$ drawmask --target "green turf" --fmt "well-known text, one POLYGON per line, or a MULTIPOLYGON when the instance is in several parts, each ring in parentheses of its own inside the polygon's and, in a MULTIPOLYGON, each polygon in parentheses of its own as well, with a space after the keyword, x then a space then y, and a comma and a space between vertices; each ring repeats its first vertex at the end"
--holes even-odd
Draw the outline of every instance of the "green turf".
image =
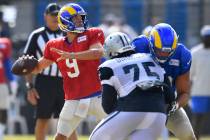
MULTIPOLYGON (((12 135, 8 135, 4 137, 6 138, 3 140, 35 140, 35 137, 32 135, 14 135, 16 136, 12 135)), ((88 137, 84 136, 80 136, 79 139, 80 140, 88 140, 88 137)), ((53 140, 53 137, 51 136, 47 139, 49 140, 53 140)))
MULTIPOLYGON (((30 135, 14 135, 16 136, 12 135, 10 136, 9 135, 5 136, 5 139, 3 140, 35 140, 34 136, 30 135)), ((88 137, 86 136, 81 136, 80 135, 79 140, 88 140, 88 137)), ((204 137, 206 138, 202 138, 199 140, 210 140, 210 137, 204 137)), ((175 138, 174 138, 170 138, 170 140, 179 140, 175 138)), ((48 140, 53 140, 53 139, 52 135, 51 138, 50 136, 48 140)))

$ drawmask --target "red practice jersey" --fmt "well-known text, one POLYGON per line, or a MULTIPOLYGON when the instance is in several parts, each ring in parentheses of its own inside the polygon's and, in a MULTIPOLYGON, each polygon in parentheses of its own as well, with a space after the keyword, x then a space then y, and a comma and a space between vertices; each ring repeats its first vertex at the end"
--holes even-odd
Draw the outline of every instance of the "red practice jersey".
POLYGON ((79 52, 83 51, 88 50, 90 46, 94 44, 100 42, 103 46, 104 42, 104 35, 101 29, 97 28, 90 28, 84 32, 80 34, 70 43, 68 43, 67 38, 64 37, 51 40, 47 43, 45 49, 44 54, 44 58, 48 59, 57 63, 58 67, 60 70, 62 74, 64 82, 63 83, 64 85, 65 99, 70 100, 83 98, 89 96, 90 96, 94 93, 101 91, 101 87, 100 82, 97 71, 98 67, 100 64, 100 59, 94 60, 84 60, 70 59, 62 60, 58 62, 55 61, 60 57, 56 52, 50 51, 51 48, 56 48, 64 51, 71 52, 79 52))
POLYGON ((0 38, 0 83, 5 83, 6 81, 6 75, 4 67, 4 61, 9 58, 11 57, 11 46, 12 48, 11 44, 12 45, 10 40, 7 38, 0 38))

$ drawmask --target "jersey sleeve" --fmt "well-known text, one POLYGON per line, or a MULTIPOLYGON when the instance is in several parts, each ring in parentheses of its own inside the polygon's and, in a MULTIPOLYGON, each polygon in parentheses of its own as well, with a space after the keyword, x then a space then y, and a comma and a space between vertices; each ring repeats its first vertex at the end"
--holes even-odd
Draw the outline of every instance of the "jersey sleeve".
POLYGON ((98 28, 92 28, 91 30, 90 28, 89 41, 89 46, 93 45, 94 44, 99 42, 103 45, 104 44, 104 40, 105 40, 104 34, 102 30, 98 28))
POLYGON ((99 67, 99 71, 98 69, 99 73, 99 77, 101 81, 101 83, 102 85, 107 84, 111 86, 114 86, 111 78, 113 77, 111 76, 114 76, 113 70, 111 68, 107 67, 99 67))
POLYGON ((50 51, 52 44, 53 46, 52 41, 48 41, 45 46, 43 57, 49 60, 54 61, 53 56, 52 52, 53 53, 51 50, 50 51))
POLYGON ((103 63, 99 68, 99 77, 101 81, 102 87, 102 106, 104 110, 107 114, 109 114, 115 110, 117 103, 117 92, 114 86, 114 83, 112 82, 112 78, 114 75, 113 71, 110 67, 104 66, 102 67, 103 63))
POLYGON ((181 69, 180 74, 183 74, 189 71, 191 67, 192 57, 191 52, 182 44, 178 44, 180 45, 182 49, 181 52, 181 69))
POLYGON ((145 36, 145 35, 141 35, 136 38, 131 42, 134 47, 136 52, 141 53, 150 53, 149 48, 150 43, 148 37, 145 36))
POLYGON ((102 106, 104 110, 107 114, 109 114, 114 111, 117 106, 117 91, 112 86, 106 85, 102 85, 102 106))
POLYGON ((29 36, 29 37, 25 46, 23 53, 26 54, 32 55, 36 57, 36 50, 35 52, 36 48, 36 46, 37 42, 36 44, 37 39, 36 35, 33 31, 29 36))

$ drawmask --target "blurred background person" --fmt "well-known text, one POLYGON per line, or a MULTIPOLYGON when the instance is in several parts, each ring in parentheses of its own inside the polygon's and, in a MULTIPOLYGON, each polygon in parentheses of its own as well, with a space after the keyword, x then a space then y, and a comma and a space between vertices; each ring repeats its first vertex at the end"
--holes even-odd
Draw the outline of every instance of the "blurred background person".
POLYGON ((138 35, 136 31, 129 25, 126 22, 124 18, 116 15, 112 13, 109 13, 108 15, 107 13, 102 21, 102 24, 99 25, 99 29, 100 27, 103 31, 106 38, 109 34, 110 34, 114 32, 122 32, 127 34, 132 39, 134 39, 138 35))
POLYGON ((190 73, 192 83, 191 90, 191 106, 193 114, 193 120, 192 120, 195 132, 196 135, 198 140, 201 136, 201 132, 203 128, 207 121, 207 117, 208 119, 210 115, 210 64, 210 25, 205 25, 201 30, 200 36, 201 34, 202 43, 197 45, 192 48, 192 62, 191 75, 190 73))
POLYGON ((4 14, 1 10, 0 13, 0 36, 3 37, 10 37, 10 28, 7 22, 5 20, 4 22, 3 16, 4 14))
POLYGON ((6 38, 0 37, 0 140, 3 140, 3 138, 5 131, 5 126, 7 122, 8 116, 8 110, 10 105, 10 101, 15 99, 18 85, 14 76, 11 72, 10 70, 11 68, 11 54, 12 44, 10 39, 6 38), (12 93, 9 93, 10 92, 12 93))
MULTIPOLYGON (((36 121, 35 132, 36 140, 45 140, 48 130, 50 118, 58 118, 64 103, 64 95, 62 77, 60 72, 56 64, 52 64, 49 68, 45 69, 39 74, 35 78, 35 84, 32 79, 34 78, 32 74, 25 77, 26 81, 27 93, 27 99, 31 104, 36 106, 36 121)), ((60 9, 59 5, 55 3, 51 3, 46 6, 44 17, 46 22, 45 26, 35 30, 30 34, 29 38, 24 50, 24 54, 32 55, 39 59, 43 56, 43 51, 46 43, 51 39, 62 37, 63 33, 59 30, 57 18, 58 13, 60 9)), ((76 140, 77 138, 74 132, 70 138, 72 140, 76 140)))
POLYGON ((149 38, 150 36, 150 35, 152 28, 157 24, 162 23, 164 23, 160 21, 162 21, 160 17, 159 17, 153 16, 155 17, 151 17, 149 24, 146 24, 148 25, 144 27, 141 31, 141 35, 143 35, 149 38))
POLYGON ((149 36, 151 31, 153 27, 154 26, 149 25, 147 26, 142 30, 142 34, 147 36, 148 38, 149 36))
POLYGON ((130 25, 126 23, 125 19, 122 17, 116 16, 115 20, 115 24, 114 24, 108 28, 108 33, 110 34, 116 32, 121 32, 126 33, 131 39, 135 39, 133 38, 137 37, 138 34, 137 33, 130 25))
POLYGON ((115 25, 116 23, 117 16, 116 15, 112 13, 107 13, 109 14, 106 14, 102 20, 102 22, 98 27, 102 29, 104 33, 105 38, 106 37, 110 34, 109 29, 111 27, 115 25))
POLYGON ((147 26, 143 28, 142 33, 142 34, 147 36, 148 38, 150 34, 151 29, 152 31, 153 26, 155 26, 157 24, 162 22, 161 18, 159 17, 153 17, 149 20, 151 20, 150 23, 150 25, 147 25, 147 26))

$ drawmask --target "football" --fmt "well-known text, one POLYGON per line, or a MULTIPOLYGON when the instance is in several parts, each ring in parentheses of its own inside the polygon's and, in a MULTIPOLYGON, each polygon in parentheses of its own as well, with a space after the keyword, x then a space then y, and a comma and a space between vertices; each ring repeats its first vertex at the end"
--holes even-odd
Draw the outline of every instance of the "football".
POLYGON ((26 75, 32 72, 35 67, 37 66, 38 62, 38 61, 34 56, 24 55, 20 57, 14 62, 13 66, 12 64, 12 68, 11 70, 13 74, 20 75, 26 75))

